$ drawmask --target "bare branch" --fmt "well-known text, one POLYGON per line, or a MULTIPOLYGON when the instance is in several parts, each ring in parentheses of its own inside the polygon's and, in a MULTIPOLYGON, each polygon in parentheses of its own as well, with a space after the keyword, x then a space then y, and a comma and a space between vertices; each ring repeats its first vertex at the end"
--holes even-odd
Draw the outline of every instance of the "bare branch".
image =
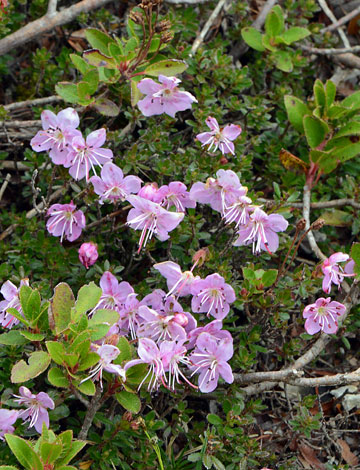
POLYGON ((206 35, 220 13, 222 9, 225 5, 227 1, 228 0, 220 0, 207 21, 204 26, 202 30, 194 42, 191 49, 191 55, 195 54, 195 53, 204 40, 206 35))
POLYGON ((89 406, 85 416, 83 424, 78 436, 78 439, 83 440, 87 439, 87 435, 90 428, 93 420, 97 411, 98 411, 102 404, 102 392, 101 387, 97 384, 95 394, 92 399, 89 406))
POLYGON ((1 202, 4 193, 6 189, 11 178, 11 174, 7 174, 3 183, 0 190, 0 200, 1 202))
POLYGON ((5 127, 16 128, 38 128, 42 126, 41 120, 30 120, 26 121, 14 120, 6 120, 2 122, 5 127))
POLYGON ((54 95, 48 97, 40 98, 12 103, 4 106, 5 111, 11 111, 22 108, 32 106, 39 106, 55 102, 62 101, 62 98, 58 96, 54 95))
POLYGON ((47 11, 46 16, 50 18, 51 17, 55 15, 56 15, 57 4, 57 0, 49 0, 48 4, 48 8, 47 11))
POLYGON ((330 31, 332 31, 343 25, 355 17, 360 14, 360 6, 341 18, 331 25, 321 29, 319 33, 324 33, 330 31))
MULTIPOLYGON (((337 23, 337 19, 331 10, 328 6, 325 0, 318 0, 318 2, 320 6, 328 17, 334 24, 337 23)), ((350 48, 350 44, 348 39, 342 28, 338 25, 336 28, 339 35, 346 48, 350 48)))
POLYGON ((265 4, 256 19, 252 24, 252 26, 256 29, 260 30, 263 25, 268 14, 273 7, 277 2, 277 0, 267 0, 265 4))
POLYGON ((339 55, 347 53, 356 53, 360 52, 360 47, 359 45, 351 47, 351 46, 343 48, 317 48, 309 46, 303 45, 299 45, 299 48, 310 53, 311 53, 319 55, 339 55))
POLYGON ((0 40, 0 55, 3 55, 17 47, 33 39, 38 36, 50 31, 56 27, 68 23, 77 17, 80 13, 87 12, 100 7, 101 7, 112 0, 83 0, 59 12, 52 16, 46 15, 28 24, 17 31, 0 40))
POLYGON ((318 246, 315 240, 313 233, 310 229, 310 205, 311 191, 308 185, 306 183, 304 187, 303 202, 303 216, 306 222, 305 230, 308 230, 307 236, 310 246, 315 255, 321 260, 325 260, 326 256, 322 252, 318 246))
MULTIPOLYGON (((360 203, 352 199, 342 198, 344 199, 339 199, 330 201, 326 201, 314 202, 310 204, 310 209, 322 209, 333 208, 337 207, 350 206, 356 209, 360 209, 360 203)), ((303 203, 296 203, 286 202, 280 205, 282 206, 295 208, 303 208, 303 203)), ((266 199, 259 198, 259 201, 263 203, 267 204, 271 206, 278 204, 277 201, 266 199)))

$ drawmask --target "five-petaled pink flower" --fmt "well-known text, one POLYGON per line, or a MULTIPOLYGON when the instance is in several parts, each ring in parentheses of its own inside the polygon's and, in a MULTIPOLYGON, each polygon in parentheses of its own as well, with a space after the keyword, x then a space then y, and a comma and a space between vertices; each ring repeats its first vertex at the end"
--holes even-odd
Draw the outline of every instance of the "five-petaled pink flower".
POLYGON ((101 388, 103 388, 102 380, 103 372, 104 371, 117 375, 122 378, 125 383, 126 379, 126 374, 124 369, 119 365, 111 363, 120 355, 120 350, 115 346, 109 344, 105 344, 97 348, 94 344, 95 351, 100 357, 99 362, 90 370, 90 374, 87 378, 83 379, 80 383, 82 383, 90 379, 99 380, 101 388))
POLYGON ((157 83, 153 80, 149 78, 145 78, 138 83, 137 86, 141 93, 148 95, 138 102, 138 107, 144 116, 148 116, 159 115, 165 113, 174 118, 177 111, 183 111, 191 108, 193 102, 197 102, 196 98, 188 92, 179 90, 178 86, 181 80, 175 77, 167 77, 163 75, 159 75, 158 79, 160 83, 157 83))
POLYGON ((79 257, 80 261, 85 267, 87 269, 95 263, 98 258, 98 253, 96 244, 92 242, 86 242, 81 245, 79 251, 79 257))
POLYGON ((190 194, 187 191, 186 185, 180 182, 176 181, 174 182, 170 182, 169 185, 165 185, 160 187, 157 193, 154 201, 165 207, 168 210, 170 207, 175 206, 177 212, 185 212, 186 208, 196 208, 196 202, 190 198, 190 194))
POLYGON ((348 261, 350 255, 340 252, 338 252, 333 254, 328 258, 324 260, 321 266, 324 276, 322 287, 325 293, 329 294, 331 290, 331 285, 335 283, 339 288, 344 279, 344 277, 350 277, 355 275, 352 273, 346 273, 341 266, 338 266, 338 263, 348 261))
POLYGON ((336 301, 331 301, 330 297, 326 298, 318 298, 314 304, 307 305, 303 312, 303 318, 305 318, 305 329, 308 334, 313 335, 321 330, 326 333, 333 334, 338 330, 338 318, 344 315, 346 311, 346 307, 342 304, 336 301))
POLYGON ((75 180, 79 180, 85 177, 87 182, 89 181, 89 173, 91 168, 96 175, 95 165, 102 167, 103 164, 111 161, 113 157, 113 152, 109 149, 102 147, 106 139, 106 130, 103 128, 92 132, 87 136, 86 140, 81 136, 77 136, 72 139, 72 148, 70 149, 65 167, 70 168, 69 173, 75 180))
POLYGON ((76 129, 79 125, 80 122, 78 114, 73 108, 66 108, 55 115, 51 110, 44 110, 41 114, 41 118, 43 130, 38 132, 33 138, 30 143, 33 150, 37 152, 49 151, 49 154, 54 164, 63 165, 67 163, 67 159, 73 138, 81 136, 81 132, 76 129))
POLYGON ((23 313, 19 297, 19 292, 22 285, 29 285, 28 279, 22 279, 20 285, 19 289, 10 281, 6 281, 2 286, 0 291, 3 296, 6 299, 0 302, 0 324, 5 328, 11 328, 19 323, 19 320, 9 313, 6 309, 12 308, 16 309, 21 316, 23 313))
POLYGON ((54 401, 50 398, 48 394, 44 392, 41 392, 37 394, 32 394, 28 388, 23 386, 19 388, 19 395, 13 395, 17 398, 16 402, 26 405, 27 409, 19 412, 18 417, 23 419, 25 421, 30 421, 29 428, 34 427, 38 433, 42 433, 42 426, 44 422, 48 428, 49 426, 49 415, 47 409, 54 409, 55 407, 54 401))
POLYGON ((191 307, 194 313, 202 312, 206 312, 207 316, 211 315, 217 319, 222 320, 229 312, 230 308, 230 304, 234 302, 236 298, 235 293, 232 287, 226 283, 223 277, 216 273, 209 275, 204 279, 195 280, 191 286, 191 294, 193 295, 191 307))
POLYGON ((125 281, 119 282, 115 276, 109 271, 105 271, 100 280, 100 286, 102 290, 102 294, 98 303, 93 310, 89 312, 89 316, 92 316, 95 311, 99 309, 112 309, 118 311, 123 307, 126 300, 128 296, 134 292, 134 290, 130 284, 125 281))
POLYGON ((166 261, 153 265, 154 269, 158 270, 162 276, 166 278, 169 291, 167 295, 175 294, 179 296, 185 296, 190 294, 190 289, 192 284, 196 279, 200 279, 198 275, 195 277, 191 271, 187 271, 183 272, 178 264, 172 261, 166 261))
POLYGON ((141 185, 141 179, 136 176, 130 175, 124 177, 122 170, 117 166, 109 161, 103 167, 101 171, 101 178, 98 176, 91 177, 90 180, 94 187, 95 193, 100 196, 99 201, 102 205, 105 199, 111 202, 119 201, 124 201, 129 194, 139 192, 141 185))
POLYGON ((274 214, 268 215, 259 207, 255 207, 246 226, 241 226, 238 232, 238 237, 233 244, 235 246, 239 246, 253 244, 253 253, 258 253, 262 250, 266 250, 271 254, 277 250, 279 245, 279 238, 276 232, 285 231, 288 226, 288 223, 284 217, 279 214, 274 214))
POLYGON ((218 147, 223 155, 228 153, 235 154, 235 148, 233 142, 240 134, 242 130, 239 125, 231 124, 226 125, 223 129, 220 128, 217 120, 210 116, 205 121, 207 125, 211 130, 210 132, 206 132, 198 134, 195 139, 199 140, 202 144, 202 146, 209 145, 208 150, 209 152, 214 146, 213 151, 216 151, 218 147))
POLYGON ((4 435, 7 434, 13 434, 14 430, 15 430, 14 426, 12 426, 16 421, 18 418, 19 411, 15 410, 0 409, 0 440, 4 440, 4 435))
POLYGON ((60 236, 60 242, 62 242, 64 237, 71 242, 77 239, 81 234, 82 230, 86 225, 84 213, 80 210, 76 210, 75 204, 72 201, 68 204, 53 204, 48 210, 47 214, 49 218, 46 225, 48 232, 54 236, 60 236))
POLYGON ((151 239, 154 234, 161 241, 166 241, 169 237, 168 232, 174 230, 184 217, 184 213, 172 212, 168 211, 156 203, 138 196, 131 195, 126 199, 135 207, 130 210, 127 219, 127 225, 136 230, 142 230, 141 237, 140 237, 138 254, 141 250, 142 246, 146 246, 147 242, 151 239))
POLYGON ((234 379, 231 366, 226 362, 230 360, 233 355, 233 342, 225 338, 219 341, 208 333, 204 332, 198 336, 196 343, 196 348, 190 356, 191 361, 195 370, 194 370, 192 375, 200 371, 198 382, 199 388, 201 392, 206 393, 212 392, 217 387, 219 376, 221 376, 226 382, 231 384, 234 379))

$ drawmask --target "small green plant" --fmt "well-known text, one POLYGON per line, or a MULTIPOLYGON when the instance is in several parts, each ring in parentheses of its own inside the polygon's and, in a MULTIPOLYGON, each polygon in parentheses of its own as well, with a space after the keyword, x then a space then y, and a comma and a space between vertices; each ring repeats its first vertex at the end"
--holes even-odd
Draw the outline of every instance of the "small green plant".
POLYGON ((277 68, 285 72, 291 72, 294 66, 293 59, 293 54, 291 48, 287 47, 293 43, 305 38, 311 34, 308 29, 301 27, 292 27, 285 30, 285 23, 283 11, 278 4, 269 13, 265 22, 265 34, 261 34, 258 30, 252 27, 246 27, 242 29, 241 33, 244 40, 250 47, 260 52, 268 51, 272 60, 277 68))

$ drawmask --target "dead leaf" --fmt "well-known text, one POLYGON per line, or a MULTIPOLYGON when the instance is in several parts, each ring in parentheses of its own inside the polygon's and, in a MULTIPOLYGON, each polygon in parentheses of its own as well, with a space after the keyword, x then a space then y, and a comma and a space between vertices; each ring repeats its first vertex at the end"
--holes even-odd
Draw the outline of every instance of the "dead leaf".
POLYGON ((346 463, 352 466, 357 466, 359 462, 359 460, 357 456, 351 452, 350 448, 346 441, 342 440, 343 439, 338 439, 337 442, 341 447, 342 449, 341 454, 342 458, 346 461, 346 463))
POLYGON ((325 470, 325 466, 317 457, 314 450, 307 445, 303 442, 299 445, 299 450, 302 456, 311 467, 309 468, 316 470, 325 470))
POLYGON ((307 173, 308 169, 308 165, 302 160, 291 153, 284 149, 281 149, 280 153, 279 154, 279 158, 282 164, 286 169, 291 171, 298 172, 307 173))

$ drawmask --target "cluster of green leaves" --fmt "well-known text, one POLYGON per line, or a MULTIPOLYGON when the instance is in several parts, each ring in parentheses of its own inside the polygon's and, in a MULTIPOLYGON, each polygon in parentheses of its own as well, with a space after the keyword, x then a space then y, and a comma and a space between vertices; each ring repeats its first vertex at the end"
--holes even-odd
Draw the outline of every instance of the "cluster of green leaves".
POLYGON ((360 154, 360 145, 357 141, 360 133, 360 92, 355 92, 341 101, 336 101, 336 86, 330 79, 324 84, 317 78, 313 88, 314 100, 306 103, 294 96, 286 95, 284 99, 289 120, 297 131, 305 135, 310 151, 309 156, 311 161, 324 173, 329 173, 336 169, 337 165, 355 157, 360 154))
POLYGON ((277 4, 269 13, 266 18, 265 25, 265 34, 261 34, 258 30, 253 27, 246 27, 242 29, 242 36, 245 42, 252 48, 260 52, 269 51, 271 59, 279 70, 286 72, 291 72, 294 66, 293 59, 293 55, 291 48, 287 47, 298 41, 303 39, 311 34, 309 30, 305 28, 296 26, 285 29, 285 20, 282 8, 277 4))
MULTIPOLYGON (((6 441, 11 450, 19 462, 25 470, 76 470, 76 466, 68 465, 84 447, 87 442, 79 440, 74 440, 72 431, 68 430, 63 432, 57 436, 53 431, 47 429, 44 423, 41 436, 35 442, 31 442, 14 435, 8 434, 5 435, 6 441)), ((8 466, 0 466, 0 470, 18 470, 13 466, 8 466)))

